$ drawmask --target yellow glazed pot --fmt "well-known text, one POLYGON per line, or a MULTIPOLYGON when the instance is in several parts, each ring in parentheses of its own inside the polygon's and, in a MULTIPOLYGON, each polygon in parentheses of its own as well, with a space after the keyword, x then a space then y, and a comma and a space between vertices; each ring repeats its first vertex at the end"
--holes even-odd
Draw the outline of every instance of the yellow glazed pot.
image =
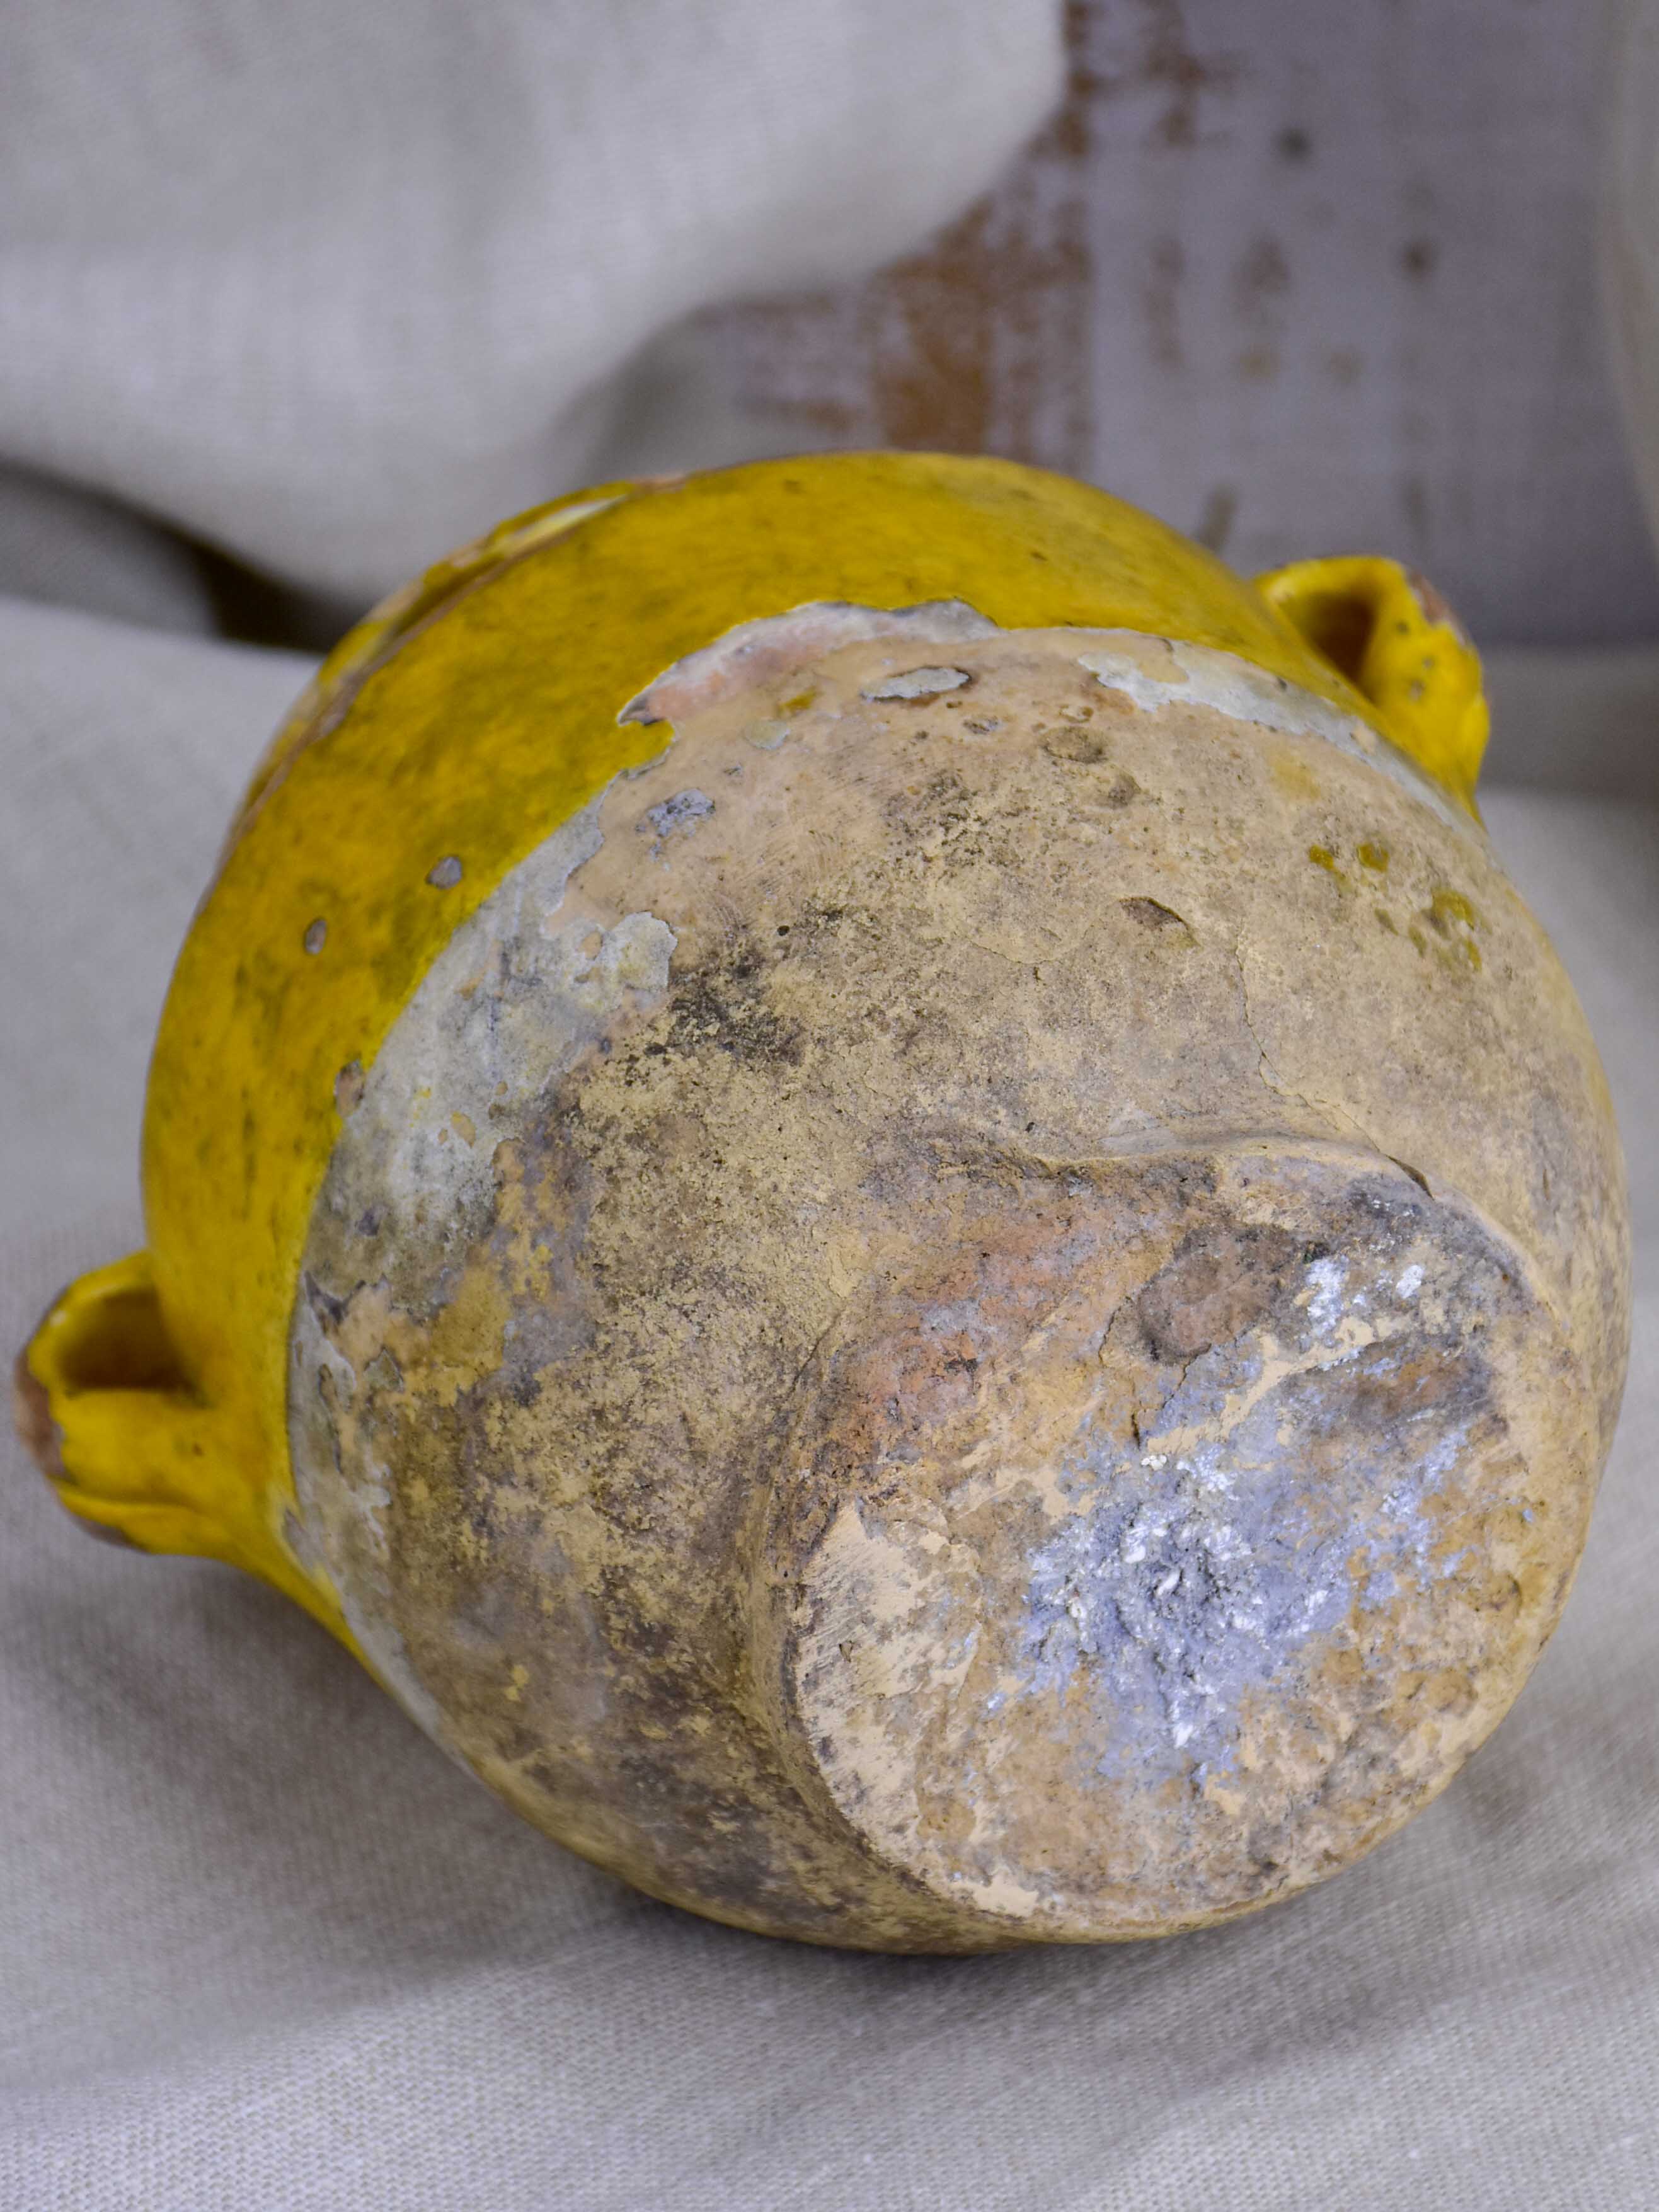
POLYGON ((1486 720, 1474 653, 1428 587, 1386 560, 1314 561, 1247 585, 1180 536, 1093 489, 997 461, 878 454, 805 459, 594 491, 509 523, 382 608, 334 653, 263 763, 179 959, 154 1056, 143 1147, 149 1249, 72 1286, 25 1353, 20 1418, 70 1511, 141 1547, 233 1560, 308 1607, 441 1743, 546 1832, 659 1896, 749 1928, 832 1942, 936 1951, 1155 1934, 1224 1918, 1299 1889, 1355 1858, 1429 1800, 1507 1709, 1560 1612, 1617 1410, 1629 1328, 1623 1172, 1602 1073, 1569 982, 1492 854, 1472 803, 1486 720))

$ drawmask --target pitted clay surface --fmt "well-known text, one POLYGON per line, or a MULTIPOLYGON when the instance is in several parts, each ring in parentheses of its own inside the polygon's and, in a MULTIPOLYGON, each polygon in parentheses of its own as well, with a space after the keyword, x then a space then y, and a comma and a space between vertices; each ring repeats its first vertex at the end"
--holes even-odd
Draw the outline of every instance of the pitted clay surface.
POLYGON ((1442 1784, 1510 1698, 1556 1613, 1618 1384, 1597 1347, 1619 1340, 1618 1161, 1594 1054, 1553 954, 1468 825, 1368 729, 1224 656, 1114 632, 994 632, 969 610, 812 611, 693 657, 621 711, 663 724, 660 759, 613 785, 494 891, 456 935, 368 1067, 338 1072, 341 1136, 314 1215, 293 1331, 290 1435, 302 1511, 367 1652, 417 1717, 536 1822, 652 1888, 733 1920, 825 1939, 941 1948, 1194 1923, 1300 1887, 1366 1846, 1442 1784), (938 1270, 961 1275, 933 1389, 963 1398, 933 1440, 893 1435, 881 1361, 938 1270), (1260 1315, 1177 1357, 1192 1313, 1229 1296, 1168 1272, 1236 1252, 1246 1230, 1279 1239, 1260 1315), (1475 1559, 1522 1593, 1489 1605, 1475 1559), (998 1318, 1016 1255, 1024 1319, 998 1318), (1385 1226, 1360 1231, 1366 1191, 1384 1201, 1385 1226))
POLYGON ((911 1277, 814 1362, 776 1553, 808 1556, 788 1646, 805 1729, 848 1817, 945 1896, 966 1895, 1055 1931, 1137 1933, 1211 1914, 1272 1889, 1316 1850, 1334 1865, 1407 1815, 1445 1765, 1486 1733, 1516 1636, 1556 1602, 1583 1522, 1553 1503, 1534 1472, 1587 1431, 1571 1357, 1491 1233, 1393 1171, 1332 1154, 1269 1161, 1245 1149, 1155 1182, 1092 1177, 1042 1229, 1052 1200, 1022 1210, 1023 1250, 992 1216, 971 1247, 911 1277), (823 1494, 842 1500, 827 1527, 811 1526, 823 1494), (1122 1223, 1138 1202, 1143 1237, 1128 1245, 1122 1223))

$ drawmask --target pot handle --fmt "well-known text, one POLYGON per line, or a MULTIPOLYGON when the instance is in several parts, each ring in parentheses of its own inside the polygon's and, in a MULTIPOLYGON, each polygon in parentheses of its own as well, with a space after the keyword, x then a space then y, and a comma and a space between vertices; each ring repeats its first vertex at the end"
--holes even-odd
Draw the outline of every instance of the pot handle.
POLYGON ((1255 586, 1308 644, 1370 704, 1385 735, 1470 811, 1491 723, 1478 654, 1451 608, 1425 579, 1398 562, 1378 556, 1313 557, 1257 576, 1255 586))
POLYGON ((14 1380, 17 1431, 66 1509, 94 1533, 150 1551, 225 1555, 227 1534, 213 1508, 214 1477, 224 1478, 215 1445, 214 1414, 189 1384, 167 1333, 148 1253, 139 1252, 83 1276, 67 1288, 50 1308, 18 1359, 14 1380))
POLYGON ((362 1659, 326 1572, 297 1543, 290 1498, 271 1492, 246 1414, 210 1404, 189 1377, 170 1337, 148 1252, 142 1251, 77 1279, 49 1309, 15 1363, 14 1409, 18 1432, 64 1507, 89 1533, 148 1552, 211 1557, 252 1573, 301 1605, 362 1659))

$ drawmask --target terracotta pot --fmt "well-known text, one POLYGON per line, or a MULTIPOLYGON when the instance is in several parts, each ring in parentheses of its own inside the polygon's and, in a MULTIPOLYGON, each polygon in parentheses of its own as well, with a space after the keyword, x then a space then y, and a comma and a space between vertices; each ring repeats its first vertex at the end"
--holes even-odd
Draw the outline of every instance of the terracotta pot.
POLYGON ((334 654, 264 763, 181 956, 156 1046, 144 1139, 149 1250, 73 1286, 26 1354, 23 1419, 70 1510, 147 1549, 216 1553, 289 1592, 352 1647, 418 1723, 546 1832, 658 1895, 746 1927, 831 1942, 938 1951, 1154 1934, 1228 1917, 1349 1863, 1428 1801, 1508 1708, 1561 1609, 1617 1408, 1628 1335, 1625 1183, 1604 1079, 1567 978, 1489 850, 1471 799, 1486 724, 1474 654, 1428 587, 1385 560, 1314 562, 1249 585, 1170 531, 1092 489, 994 461, 864 454, 600 489, 507 525, 382 609, 334 654))

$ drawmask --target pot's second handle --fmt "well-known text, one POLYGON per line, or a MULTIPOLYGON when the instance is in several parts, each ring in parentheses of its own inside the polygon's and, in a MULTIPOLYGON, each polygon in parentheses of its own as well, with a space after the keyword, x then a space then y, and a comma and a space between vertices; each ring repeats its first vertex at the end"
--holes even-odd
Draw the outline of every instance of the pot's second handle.
POLYGON ((274 1493, 269 1468, 246 1414, 209 1403, 187 1374, 171 1339, 148 1254, 141 1251, 78 1279, 51 1306, 16 1363, 14 1407, 18 1431, 65 1508, 92 1532, 148 1552, 212 1556, 257 1575, 302 1604, 355 1651, 356 1647, 325 1574, 301 1561, 288 1538, 289 1498, 274 1493))
POLYGON ((1311 558, 1267 573, 1255 580, 1266 599, 1372 706, 1387 736, 1470 811, 1490 725, 1479 656, 1451 610, 1426 580, 1396 561, 1380 556, 1348 556, 1311 558))
POLYGON ((139 1252, 79 1279, 55 1300, 17 1362, 15 1412, 19 1432, 68 1510, 96 1532, 152 1551, 222 1554, 228 1547, 213 1495, 216 1476, 222 1481, 212 1413, 187 1383, 168 1338, 146 1253, 139 1252))

